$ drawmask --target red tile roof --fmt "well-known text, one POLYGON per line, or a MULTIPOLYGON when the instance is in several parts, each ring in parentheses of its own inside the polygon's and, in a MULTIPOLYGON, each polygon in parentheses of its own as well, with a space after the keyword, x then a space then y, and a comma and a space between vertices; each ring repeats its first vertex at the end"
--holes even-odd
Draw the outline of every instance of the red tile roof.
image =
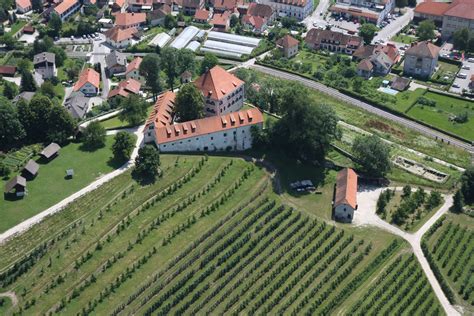
POLYGON ((4 66, 0 66, 0 75, 14 75, 16 72, 16 67, 14 66, 10 66, 6 65, 4 66))
POLYGON ((118 13, 116 14, 115 15, 115 25, 125 28, 137 25, 138 24, 142 24, 146 22, 146 13, 118 13))
POLYGON ((16 3, 16 7, 18 7, 24 9, 25 9, 32 6, 31 1, 29 0, 16 0, 15 3, 16 3))
POLYGON ((121 81, 117 86, 117 87, 110 91, 108 97, 109 98, 119 95, 125 97, 127 97, 130 93, 137 94, 140 92, 141 84, 139 81, 132 79, 126 79, 128 80, 121 81))
POLYGON ((70 8, 78 3, 78 1, 76 0, 65 0, 62 2, 54 8, 55 12, 59 15, 63 14, 66 11, 70 8))
POLYGON ((83 70, 79 76, 78 80, 74 86, 72 91, 78 91, 87 83, 91 83, 94 87, 99 88, 100 86, 100 76, 98 72, 91 68, 87 68, 83 70))
POLYGON ((286 48, 286 49, 291 47, 298 46, 299 45, 299 41, 287 34, 276 42, 277 45, 282 47, 286 48))
POLYGON ((269 19, 273 14, 273 9, 268 5, 253 2, 249 4, 247 11, 247 15, 254 16, 258 16, 269 19))
POLYGON ((474 0, 455 0, 450 4, 448 9, 444 12, 444 15, 456 17, 465 19, 474 20, 474 0))
POLYGON ((252 107, 252 109, 235 112, 219 116, 214 116, 176 124, 164 126, 155 129, 156 142, 159 144, 167 143, 192 137, 196 137, 213 133, 232 129, 240 127, 254 125, 263 123, 263 114, 257 109, 252 107))
POLYGON ((255 16, 245 15, 242 19, 242 23, 251 25, 255 28, 259 30, 260 30, 265 23, 266 21, 266 19, 259 16, 255 16))
POLYGON ((125 29, 121 29, 118 25, 108 30, 104 33, 108 39, 112 40, 114 42, 120 42, 132 38, 134 34, 138 32, 138 30, 134 27, 129 28, 125 29))
POLYGON ((416 7, 414 11, 416 13, 429 15, 436 16, 442 16, 449 6, 449 3, 443 2, 423 2, 416 6, 416 7))
POLYGON ((241 1, 237 0, 215 0, 214 3, 214 9, 217 9, 223 11, 227 10, 231 10, 231 11, 236 8, 240 3, 241 5, 241 1))
POLYGON ((227 11, 226 10, 225 12, 221 14, 215 13, 211 22, 212 25, 225 26, 227 26, 229 22, 230 18, 230 13, 227 11))
POLYGON ((202 92, 205 97, 210 97, 213 99, 221 99, 225 97, 229 93, 245 83, 244 82, 232 74, 228 72, 219 66, 215 66, 199 77, 194 83, 197 88, 202 92))
POLYGON ((115 0, 114 3, 114 5, 120 7, 118 8, 122 8, 124 5, 126 1, 127 0, 115 0))
POLYGON ((194 19, 199 20, 205 20, 207 21, 209 19, 210 13, 208 10, 202 9, 201 10, 197 10, 194 16, 194 19))
POLYGON ((350 206, 355 209, 357 208, 357 175, 354 170, 349 168, 342 169, 337 175, 336 188, 335 201, 334 206, 336 207, 341 204, 346 204, 350 206))
POLYGON ((435 58, 438 56, 440 49, 441 48, 427 41, 423 41, 416 44, 415 44, 407 50, 406 50, 405 54, 408 55, 413 55, 418 57, 422 57, 435 58))
POLYGON ((367 71, 371 71, 373 69, 373 65, 371 61, 367 59, 363 59, 358 65, 357 68, 361 70, 367 71))
POLYGON ((158 96, 158 97, 153 110, 148 119, 145 126, 147 126, 153 123, 156 129, 157 128, 171 125, 173 121, 173 115, 175 103, 174 104, 176 95, 173 91, 168 91, 158 96))
POLYGON ((131 61, 127 66, 126 71, 125 73, 127 74, 132 71, 135 70, 139 70, 140 65, 143 59, 141 57, 137 57, 131 61))

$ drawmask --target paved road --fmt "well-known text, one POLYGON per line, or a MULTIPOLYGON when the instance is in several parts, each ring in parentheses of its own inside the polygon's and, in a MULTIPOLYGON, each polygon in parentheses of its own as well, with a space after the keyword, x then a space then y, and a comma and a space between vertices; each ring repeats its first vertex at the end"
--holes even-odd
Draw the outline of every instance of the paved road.
POLYGON ((402 29, 413 19, 414 13, 414 9, 412 8, 407 8, 407 12, 403 15, 394 20, 389 24, 382 28, 375 37, 374 36, 373 42, 381 40, 388 41, 402 29))
POLYGON ((375 107, 369 104, 348 96, 334 89, 317 82, 292 74, 255 64, 249 66, 256 70, 264 73, 288 80, 297 81, 308 87, 322 92, 363 109, 367 111, 378 115, 388 120, 394 121, 398 123, 432 138, 440 139, 462 149, 474 154, 474 148, 469 144, 456 139, 431 129, 423 125, 390 113, 375 107))
MULTIPOLYGON (((384 188, 380 188, 374 189, 368 188, 358 193, 358 201, 359 207, 354 216, 354 223, 357 225, 370 225, 375 226, 399 236, 403 238, 409 242, 426 276, 432 287, 434 292, 441 304, 447 315, 452 316, 460 314, 449 301, 442 290, 438 281, 432 271, 430 266, 421 249, 421 238, 436 221, 444 214, 448 211, 453 202, 452 195, 444 196, 445 203, 419 230, 414 233, 407 233, 381 219, 375 212, 378 197, 384 188)), ((400 191, 403 188, 395 188, 400 191)))

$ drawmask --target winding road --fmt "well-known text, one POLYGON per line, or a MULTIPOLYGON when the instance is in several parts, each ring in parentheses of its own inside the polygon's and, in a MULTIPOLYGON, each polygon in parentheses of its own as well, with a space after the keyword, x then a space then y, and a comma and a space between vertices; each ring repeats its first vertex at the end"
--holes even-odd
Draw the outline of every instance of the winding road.
MULTIPOLYGON (((414 253, 418 260, 426 276, 432 287, 434 292, 448 316, 460 315, 459 311, 454 308, 450 303, 442 289, 421 249, 421 240, 423 236, 434 223, 444 214, 448 211, 453 201, 452 195, 444 195, 445 202, 439 210, 419 229, 414 233, 408 233, 390 224, 383 220, 375 213, 377 200, 383 188, 371 189, 373 188, 367 188, 358 192, 358 210, 354 215, 354 224, 360 226, 368 225, 375 226, 403 238, 410 243, 414 253)), ((401 188, 394 188, 400 191, 401 188)))

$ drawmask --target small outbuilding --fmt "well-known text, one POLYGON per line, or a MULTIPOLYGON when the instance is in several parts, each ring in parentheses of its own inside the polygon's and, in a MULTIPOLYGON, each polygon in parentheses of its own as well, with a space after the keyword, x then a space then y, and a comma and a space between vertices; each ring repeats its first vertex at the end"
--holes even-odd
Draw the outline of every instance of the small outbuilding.
POLYGON ((352 222, 355 210, 357 210, 357 183, 358 177, 354 170, 349 168, 345 168, 337 174, 337 178, 335 192, 334 205, 333 203, 334 211, 334 217, 336 221, 344 222, 348 223, 352 222))
POLYGON ((44 159, 49 160, 50 160, 56 157, 59 153, 60 147, 59 145, 55 143, 51 143, 45 148, 43 150, 40 154, 44 159))
POLYGON ((72 179, 74 176, 74 170, 72 169, 67 169, 66 172, 66 179, 72 179))
POLYGON ((411 80, 407 78, 399 77, 393 78, 390 84, 391 88, 398 91, 404 91, 409 87, 411 80))
POLYGON ((181 81, 181 83, 187 83, 191 82, 192 78, 192 73, 189 71, 187 70, 183 72, 180 77, 181 81))
POLYGON ((15 176, 11 180, 6 183, 4 191, 5 196, 12 194, 13 194, 17 197, 23 197, 26 193, 26 179, 23 177, 19 175, 15 176))
POLYGON ((39 165, 35 161, 30 159, 23 169, 22 172, 23 176, 26 178, 34 178, 37 174, 39 169, 39 165))

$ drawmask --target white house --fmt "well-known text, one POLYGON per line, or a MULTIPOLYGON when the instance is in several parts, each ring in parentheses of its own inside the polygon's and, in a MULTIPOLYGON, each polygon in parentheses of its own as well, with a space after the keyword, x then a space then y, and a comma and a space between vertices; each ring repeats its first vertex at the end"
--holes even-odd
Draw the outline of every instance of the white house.
POLYGON ((48 52, 44 52, 34 56, 33 62, 35 71, 41 75, 43 79, 51 79, 51 78, 56 76, 57 72, 55 62, 55 54, 53 53, 48 52))
POLYGON ((202 92, 205 100, 205 111, 207 116, 219 115, 227 113, 239 111, 242 108, 244 99, 244 82, 235 76, 229 73, 219 66, 215 66, 199 77, 194 83, 197 88, 202 92))
POLYGON ((409 76, 420 77, 425 79, 429 79, 434 72, 437 66, 440 48, 432 43, 425 41, 423 41, 412 46, 405 52, 405 56, 403 72, 405 76, 409 76))
POLYGON ((94 69, 90 68, 85 68, 81 73, 78 80, 74 86, 73 89, 74 92, 81 91, 84 95, 88 97, 97 95, 99 91, 100 85, 100 75, 94 69))
POLYGON ((114 48, 119 49, 125 48, 131 45, 134 38, 137 39, 138 30, 135 27, 124 29, 119 28, 121 27, 115 26, 104 33, 106 37, 106 42, 114 48))
POLYGON ((354 211, 357 210, 357 175, 353 170, 349 168, 345 168, 338 173, 337 176, 334 204, 334 217, 336 221, 345 222, 352 222, 354 215, 354 211))
POLYGON ((64 0, 56 6, 53 11, 55 13, 60 17, 62 21, 64 21, 72 15, 77 12, 78 12, 81 6, 80 2, 77 0, 64 0))
POLYGON ((125 74, 126 79, 133 79, 138 81, 142 84, 146 83, 145 82, 145 78, 140 74, 139 70, 142 59, 141 57, 137 57, 131 61, 127 66, 125 74))
POLYGON ((263 0, 259 3, 269 5, 273 10, 277 12, 279 16, 293 17, 300 21, 307 17, 307 16, 311 14, 314 8, 313 1, 309 0, 263 0))
POLYGON ((16 0, 15 3, 17 12, 23 14, 28 12, 32 10, 32 4, 30 0, 16 0))

